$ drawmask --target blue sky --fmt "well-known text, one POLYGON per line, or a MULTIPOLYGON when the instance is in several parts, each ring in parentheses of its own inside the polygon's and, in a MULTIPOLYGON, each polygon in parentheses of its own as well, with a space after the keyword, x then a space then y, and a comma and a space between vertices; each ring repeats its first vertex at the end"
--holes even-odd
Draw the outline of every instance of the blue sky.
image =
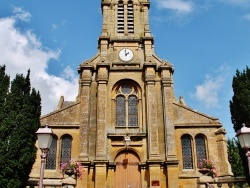
MULTIPOLYGON (((212 116, 218 117, 227 131, 227 136, 232 138, 235 134, 231 122, 229 102, 233 95, 231 84, 236 69, 243 70, 250 64, 250 0, 151 0, 150 14, 150 28, 155 40, 155 52, 159 57, 172 63, 175 69, 174 77, 175 97, 183 96, 187 105, 194 109, 212 116)), ((17 72, 25 75, 30 67, 32 86, 41 91, 42 101, 42 114, 54 111, 61 95, 67 100, 75 100, 78 89, 78 80, 77 69, 80 63, 94 56, 97 52, 97 41, 101 31, 102 20, 100 6, 101 0, 84 1, 80 0, 69 1, 63 0, 45 0, 41 1, 17 0, 0 0, 0 65, 5 64, 9 75, 13 78, 17 72)))

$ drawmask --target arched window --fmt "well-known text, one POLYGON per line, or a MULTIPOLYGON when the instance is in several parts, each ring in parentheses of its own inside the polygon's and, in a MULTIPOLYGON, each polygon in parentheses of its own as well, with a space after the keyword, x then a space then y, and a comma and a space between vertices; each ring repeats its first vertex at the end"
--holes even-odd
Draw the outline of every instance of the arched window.
POLYGON ((138 125, 138 100, 136 88, 132 85, 128 84, 124 84, 120 86, 119 86, 116 91, 116 126, 131 127, 137 127, 138 125))
POLYGON ((197 161, 199 165, 199 161, 204 160, 202 159, 207 159, 206 149, 205 140, 203 135, 197 135, 195 138, 196 147, 196 151, 197 161))
POLYGON ((57 145, 57 137, 55 136, 54 135, 52 141, 48 154, 47 152, 46 163, 45 169, 56 169, 56 161, 57 145))
POLYGON ((69 135, 65 135, 62 137, 61 148, 61 154, 60 163, 65 162, 66 162, 70 161, 71 157, 71 151, 72 141, 72 137, 69 135))
POLYGON ((181 139, 182 149, 182 155, 183 165, 183 169, 193 169, 193 156, 192 151, 191 136, 189 135, 183 135, 181 139))

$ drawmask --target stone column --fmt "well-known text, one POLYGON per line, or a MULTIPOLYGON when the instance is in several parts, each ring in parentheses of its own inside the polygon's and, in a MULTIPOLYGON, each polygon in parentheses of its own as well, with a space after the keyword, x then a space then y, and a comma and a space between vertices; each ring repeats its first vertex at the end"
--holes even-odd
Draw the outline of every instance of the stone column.
POLYGON ((173 70, 172 66, 166 63, 161 66, 162 73, 161 71, 162 83, 162 93, 163 99, 164 117, 165 131, 165 135, 166 145, 165 143, 166 149, 165 147, 166 153, 166 161, 177 161, 176 150, 174 127, 173 107, 173 101, 174 97, 173 90, 173 85, 172 76, 173 70))
POLYGON ((89 127, 90 119, 89 121, 90 115, 90 88, 92 76, 92 71, 93 67, 88 65, 84 65, 79 68, 79 72, 81 77, 80 82, 80 102, 81 100, 79 119, 80 117, 80 139, 79 144, 80 142, 79 153, 79 159, 82 161, 88 161, 88 137, 89 127))
POLYGON ((146 105, 147 111, 147 117, 148 137, 148 148, 149 160, 152 160, 159 159, 159 143, 158 134, 157 115, 157 105, 156 101, 155 76, 155 65, 151 63, 145 63, 145 71, 146 89, 146 93, 147 107, 146 105))
POLYGON ((108 72, 108 68, 109 68, 108 64, 102 63, 97 65, 98 72, 97 79, 98 83, 97 96, 97 130, 96 149, 96 160, 105 160, 106 158, 106 142, 107 134, 106 136, 107 114, 106 116, 107 110, 107 92, 108 72))

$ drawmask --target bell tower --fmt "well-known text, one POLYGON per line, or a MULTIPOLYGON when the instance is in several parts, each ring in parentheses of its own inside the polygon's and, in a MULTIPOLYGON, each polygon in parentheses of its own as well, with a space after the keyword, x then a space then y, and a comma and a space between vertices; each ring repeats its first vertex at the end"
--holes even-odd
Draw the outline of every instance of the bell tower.
POLYGON ((101 57, 102 61, 106 63, 112 62, 111 67, 114 67, 128 64, 130 66, 142 67, 145 62, 150 61, 151 57, 153 53, 153 46, 154 40, 150 32, 148 20, 148 11, 151 4, 146 0, 102 0, 102 11, 103 17, 102 32, 99 38, 99 42, 98 47, 101 57))

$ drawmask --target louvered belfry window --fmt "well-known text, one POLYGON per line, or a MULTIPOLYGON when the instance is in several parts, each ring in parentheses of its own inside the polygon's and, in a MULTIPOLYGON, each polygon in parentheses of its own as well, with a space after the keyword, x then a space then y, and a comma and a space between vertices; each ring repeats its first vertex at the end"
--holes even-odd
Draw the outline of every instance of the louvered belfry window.
POLYGON ((193 169, 193 159, 192 152, 191 137, 188 135, 184 135, 184 137, 183 135, 181 139, 182 147, 182 155, 183 165, 183 169, 193 169))
POLYGON ((198 135, 198 137, 197 135, 195 139, 196 145, 196 150, 197 160, 198 162, 202 160, 207 159, 206 149, 205 140, 203 135, 198 135))
POLYGON ((66 135, 62 137, 61 150, 61 158, 60 162, 63 163, 61 162, 66 162, 70 161, 71 157, 71 153, 72 137, 70 135, 66 135))
POLYGON ((133 127, 138 126, 138 101, 136 89, 135 90, 134 86, 128 84, 124 84, 119 87, 116 92, 116 126, 121 126, 125 127, 126 126, 133 127))
POLYGON ((118 33, 124 33, 124 6, 123 1, 119 1, 118 3, 117 18, 117 27, 118 33))
POLYGON ((129 33, 134 33, 134 13, 133 2, 132 0, 128 0, 126 5, 123 4, 125 3, 121 0, 119 2, 118 0, 117 13, 117 32, 120 33, 124 33, 125 31, 125 30, 129 33))
POLYGON ((54 136, 50 147, 49 153, 48 151, 46 159, 46 164, 45 169, 56 169, 56 160, 57 144, 57 138, 55 137, 54 136))
POLYGON ((134 33, 134 16, 133 5, 133 1, 128 1, 127 10, 127 25, 128 33, 134 33))

